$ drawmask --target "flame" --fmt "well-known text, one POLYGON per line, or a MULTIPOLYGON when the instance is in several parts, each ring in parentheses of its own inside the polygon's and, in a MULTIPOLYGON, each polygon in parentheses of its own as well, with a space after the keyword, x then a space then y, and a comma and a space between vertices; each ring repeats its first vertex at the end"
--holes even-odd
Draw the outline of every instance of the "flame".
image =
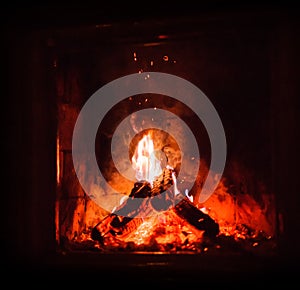
POLYGON ((134 154, 132 158, 132 164, 134 169, 136 173, 136 179, 139 181, 148 181, 151 185, 156 178, 162 174, 162 170, 160 161, 155 155, 156 149, 155 151, 153 140, 150 132, 144 135, 142 139, 139 141, 136 149, 134 154))

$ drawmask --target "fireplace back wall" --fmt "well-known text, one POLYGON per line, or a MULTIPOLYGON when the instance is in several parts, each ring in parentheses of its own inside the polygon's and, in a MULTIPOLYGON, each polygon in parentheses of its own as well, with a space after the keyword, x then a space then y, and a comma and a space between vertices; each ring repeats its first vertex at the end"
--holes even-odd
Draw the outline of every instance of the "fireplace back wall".
MULTIPOLYGON (((55 221, 57 193, 57 158, 58 104, 60 90, 57 70, 66 68, 69 74, 72 66, 79 68, 80 77, 74 75, 64 82, 72 92, 66 102, 74 101, 80 104, 102 85, 128 72, 136 72, 135 64, 124 70, 113 70, 122 59, 101 59, 104 70, 99 69, 95 75, 89 66, 97 53, 113 55, 112 48, 120 55, 119 49, 129 43, 136 45, 151 41, 159 34, 171 35, 187 45, 186 48, 196 46, 195 55, 188 55, 183 59, 179 52, 173 51, 178 60, 178 73, 198 85, 214 103, 222 119, 229 142, 228 153, 229 160, 237 156, 263 179, 276 199, 276 240, 278 244, 278 254, 270 271, 294 272, 294 258, 299 256, 299 251, 295 245, 299 231, 299 214, 297 210, 298 193, 296 164, 290 164, 297 149, 296 126, 296 65, 298 44, 295 40, 298 30, 297 22, 290 10, 285 11, 257 11, 223 12, 209 12, 189 18, 162 18, 158 21, 146 21, 134 24, 132 20, 123 22, 114 21, 108 29, 100 23, 93 25, 80 24, 70 28, 64 26, 54 27, 50 25, 41 28, 10 26, 7 40, 8 50, 9 86, 11 93, 7 116, 10 129, 5 140, 10 158, 9 174, 8 203, 5 209, 5 248, 9 268, 22 271, 44 269, 72 270, 81 269, 104 269, 103 263, 109 261, 109 267, 124 268, 126 259, 117 255, 102 258, 102 262, 95 255, 63 256, 57 254, 56 226, 55 221), (77 99, 73 89, 78 86, 83 99, 77 99), (242 116, 236 108, 249 106, 242 116), (188 68, 195 69, 193 74, 188 68), (129 38, 128 31, 133 32, 129 38)), ((148 255, 133 258, 132 265, 152 263, 182 271, 192 271, 190 260, 182 257, 182 268, 177 265, 178 257, 160 258, 148 255)), ((218 262, 205 260, 206 273, 215 271, 222 273, 224 259, 218 262)), ((246 271, 257 262, 257 257, 247 266, 231 257, 227 262, 236 272, 239 264, 246 271)), ((203 270, 203 261, 193 257, 193 263, 203 270)), ((270 267, 269 261, 262 266, 270 267)))

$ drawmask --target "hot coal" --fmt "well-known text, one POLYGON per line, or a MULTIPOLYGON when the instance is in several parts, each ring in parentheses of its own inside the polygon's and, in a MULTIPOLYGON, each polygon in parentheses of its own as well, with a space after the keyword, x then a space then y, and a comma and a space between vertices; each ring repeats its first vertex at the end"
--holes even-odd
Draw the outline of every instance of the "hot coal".
POLYGON ((219 226, 209 215, 204 213, 199 209, 185 196, 180 193, 175 194, 170 188, 173 184, 172 173, 172 169, 169 168, 164 170, 161 176, 154 181, 152 187, 149 182, 145 181, 136 182, 133 187, 129 196, 116 210, 107 216, 92 229, 91 238, 96 241, 103 243, 105 237, 111 236, 109 237, 123 238, 136 230, 144 221, 141 216, 147 216, 147 213, 153 210, 157 212, 166 211, 172 209, 178 216, 197 229, 203 231, 205 236, 211 238, 215 238, 219 233, 219 226))

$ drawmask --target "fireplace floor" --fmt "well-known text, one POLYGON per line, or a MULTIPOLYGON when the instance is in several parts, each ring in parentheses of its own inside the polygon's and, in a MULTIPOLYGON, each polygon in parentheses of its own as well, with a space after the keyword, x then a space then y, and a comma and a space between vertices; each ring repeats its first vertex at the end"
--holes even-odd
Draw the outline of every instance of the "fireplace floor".
POLYGON ((32 285, 37 282, 36 277, 51 283, 65 283, 69 286, 82 286, 87 287, 91 284, 97 287, 124 287, 134 289, 139 289, 150 286, 166 289, 179 289, 187 287, 194 289, 211 289, 218 286, 234 288, 249 287, 269 287, 277 282, 282 283, 296 281, 297 273, 296 261, 292 264, 292 259, 274 254, 270 256, 230 252, 197 254, 181 253, 148 253, 144 252, 134 253, 123 252, 119 253, 75 252, 71 253, 58 253, 30 263, 21 264, 10 271, 25 277, 23 284, 28 282, 32 285))

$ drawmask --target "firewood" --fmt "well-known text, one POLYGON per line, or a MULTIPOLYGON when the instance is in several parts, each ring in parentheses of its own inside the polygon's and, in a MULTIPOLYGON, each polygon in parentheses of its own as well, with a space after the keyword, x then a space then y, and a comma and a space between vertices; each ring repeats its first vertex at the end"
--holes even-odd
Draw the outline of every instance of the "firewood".
POLYGON ((208 215, 204 213, 199 209, 184 195, 180 193, 175 195, 174 191, 169 190, 172 184, 173 186, 172 172, 173 172, 171 168, 166 168, 160 176, 153 182, 152 187, 149 182, 145 181, 136 182, 125 202, 120 205, 116 210, 101 221, 93 228, 91 238, 102 243, 107 236, 118 238, 123 238, 125 237, 137 229, 143 222, 143 217, 153 210, 157 212, 172 209, 178 216, 186 221, 199 230, 204 231, 205 236, 212 238, 217 236, 219 232, 219 225, 208 215))
POLYGON ((149 182, 145 181, 136 182, 133 187, 129 196, 114 212, 107 216, 94 227, 91 234, 92 239, 96 240, 103 243, 105 237, 112 236, 118 238, 123 238, 136 229, 143 222, 143 218, 138 216, 147 216, 148 212, 166 210, 172 205, 171 198, 172 200, 172 193, 166 190, 172 183, 171 169, 166 168, 160 176, 154 181, 152 187, 149 182))
POLYGON ((149 183, 145 182, 136 182, 128 198, 112 213, 107 216, 94 227, 91 234, 92 239, 96 240, 102 243, 104 242, 105 237, 111 236, 120 238, 125 236, 136 229, 143 221, 143 219, 136 217, 140 211, 142 211, 146 207, 145 203, 148 200, 144 198, 149 196, 151 192, 151 188, 149 183))
POLYGON ((179 196, 176 198, 183 198, 175 205, 174 210, 177 215, 185 220, 193 226, 200 230, 204 231, 204 235, 210 238, 212 238, 216 237, 219 233, 219 224, 212 219, 208 214, 206 214, 199 209, 185 196, 179 196))

